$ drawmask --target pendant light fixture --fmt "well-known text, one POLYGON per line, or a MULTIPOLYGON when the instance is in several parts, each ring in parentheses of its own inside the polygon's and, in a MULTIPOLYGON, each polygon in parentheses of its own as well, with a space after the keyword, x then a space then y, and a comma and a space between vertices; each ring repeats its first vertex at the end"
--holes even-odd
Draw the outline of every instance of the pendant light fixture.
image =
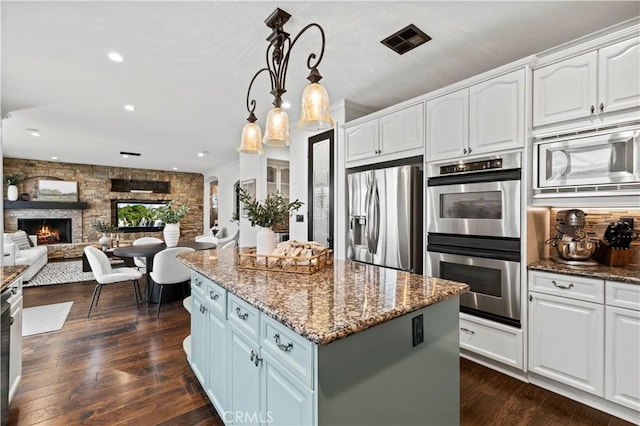
POLYGON ((264 22, 273 32, 266 38, 269 43, 266 51, 267 67, 260 69, 252 78, 247 93, 248 124, 244 126, 239 152, 258 154, 262 154, 262 143, 275 146, 286 146, 290 145, 288 115, 282 107, 282 96, 286 91, 285 85, 290 53, 300 36, 311 28, 317 28, 320 33, 322 42, 320 52, 318 56, 314 53, 310 53, 307 60, 307 67, 311 71, 307 79, 311 82, 304 90, 301 103, 301 113, 298 125, 302 129, 310 131, 318 131, 332 128, 335 124, 330 114, 329 98, 326 89, 318 83, 322 77, 317 68, 323 57, 325 42, 324 31, 320 25, 312 23, 303 28, 293 39, 283 29, 284 24, 288 21, 291 15, 281 9, 277 8, 264 22), (270 93, 274 96, 273 107, 269 112, 266 119, 264 136, 261 141, 260 127, 256 123, 257 119, 255 115, 256 101, 250 98, 251 88, 257 76, 266 71, 270 76, 271 88, 270 93))

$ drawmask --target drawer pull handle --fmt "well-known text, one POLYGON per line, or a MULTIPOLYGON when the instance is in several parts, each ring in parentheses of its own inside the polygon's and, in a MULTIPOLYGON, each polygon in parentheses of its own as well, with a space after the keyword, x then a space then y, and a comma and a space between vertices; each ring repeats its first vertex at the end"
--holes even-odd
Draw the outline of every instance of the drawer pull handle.
POLYGON ((202 282, 200 280, 196 279, 195 281, 195 285, 198 287, 201 287, 202 286, 202 282))
POLYGON ((475 333, 475 331, 462 327, 461 326, 460 330, 471 334, 474 335, 475 333))
POLYGON ((281 343, 280 342, 280 337, 279 333, 275 333, 273 337, 275 341, 276 344, 280 350, 287 352, 291 351, 293 347, 293 343, 291 342, 285 345, 281 343))
POLYGON ((13 316, 12 317, 11 315, 10 320, 9 322, 10 326, 14 324, 15 320, 13 316))
POLYGON ((249 315, 248 313, 241 314, 241 310, 240 307, 236 307, 236 313, 238 317, 242 320, 247 320, 247 319, 249 315))
POLYGON ((16 295, 18 291, 18 288, 17 287, 13 287, 11 290, 11 294, 14 295, 16 295))
POLYGON ((574 285, 575 284, 571 283, 567 286, 566 286, 559 284, 554 280, 551 281, 554 286, 561 289, 567 289, 565 290, 571 289, 574 285))
POLYGON ((209 294, 211 299, 214 300, 218 300, 219 296, 216 292, 215 294, 211 289, 209 292, 209 294))

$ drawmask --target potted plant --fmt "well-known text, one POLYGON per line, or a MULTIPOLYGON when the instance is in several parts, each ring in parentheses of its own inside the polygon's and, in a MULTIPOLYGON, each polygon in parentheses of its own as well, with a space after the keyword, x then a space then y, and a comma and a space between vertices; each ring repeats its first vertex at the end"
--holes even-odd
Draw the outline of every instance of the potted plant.
POLYGON ((27 179, 21 175, 9 175, 5 177, 5 181, 8 186, 7 191, 7 199, 10 201, 16 201, 18 198, 18 190, 17 185, 25 181, 27 179))
POLYGON ((250 194, 245 190, 241 188, 239 192, 240 201, 243 202, 247 212, 247 217, 252 226, 258 225, 262 228, 257 235, 257 255, 271 254, 275 248, 275 236, 272 227, 285 221, 292 212, 297 210, 304 204, 297 199, 293 202, 289 202, 288 198, 283 197, 280 192, 268 195, 263 201, 258 201, 250 194))
POLYGON ((165 225, 163 232, 165 243, 168 247, 174 247, 177 245, 180 235, 180 221, 186 216, 190 209, 186 204, 176 207, 174 202, 171 201, 157 210, 157 218, 162 221, 165 225))
POLYGON ((101 246, 103 251, 106 251, 109 247, 111 240, 107 233, 113 232, 116 228, 109 223, 99 220, 97 220, 93 222, 92 221, 91 226, 94 230, 102 233, 102 237, 100 237, 98 241, 101 246))

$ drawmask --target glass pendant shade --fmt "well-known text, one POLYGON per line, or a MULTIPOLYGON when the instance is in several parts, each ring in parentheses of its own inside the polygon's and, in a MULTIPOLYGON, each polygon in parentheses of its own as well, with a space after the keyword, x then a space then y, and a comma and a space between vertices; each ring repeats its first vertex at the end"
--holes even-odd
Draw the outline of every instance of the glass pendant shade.
POLYGON ((263 141, 264 144, 275 146, 286 146, 290 145, 289 130, 289 120, 286 111, 278 107, 274 107, 269 112, 266 119, 265 130, 263 141))
POLYGON ((242 131, 241 144, 238 150, 239 152, 249 154, 263 154, 262 143, 262 136, 260 126, 253 122, 248 122, 244 127, 242 131))
POLYGON ((301 109, 301 116, 298 127, 304 130, 311 131, 315 131, 326 130, 334 127, 335 123, 331 116, 330 111, 329 97, 325 88, 318 83, 311 83, 305 89, 302 96, 301 109))

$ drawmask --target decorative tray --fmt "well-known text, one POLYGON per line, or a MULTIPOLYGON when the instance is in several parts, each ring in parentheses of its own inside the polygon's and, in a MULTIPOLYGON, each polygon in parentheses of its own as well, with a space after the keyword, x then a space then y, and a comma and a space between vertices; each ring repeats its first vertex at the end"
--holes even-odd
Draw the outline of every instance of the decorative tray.
POLYGON ((304 274, 312 274, 324 268, 333 264, 332 250, 326 249, 319 251, 314 251, 312 255, 308 256, 284 256, 271 254, 269 255, 257 255, 255 247, 239 251, 238 256, 238 268, 280 272, 284 272, 304 274))

